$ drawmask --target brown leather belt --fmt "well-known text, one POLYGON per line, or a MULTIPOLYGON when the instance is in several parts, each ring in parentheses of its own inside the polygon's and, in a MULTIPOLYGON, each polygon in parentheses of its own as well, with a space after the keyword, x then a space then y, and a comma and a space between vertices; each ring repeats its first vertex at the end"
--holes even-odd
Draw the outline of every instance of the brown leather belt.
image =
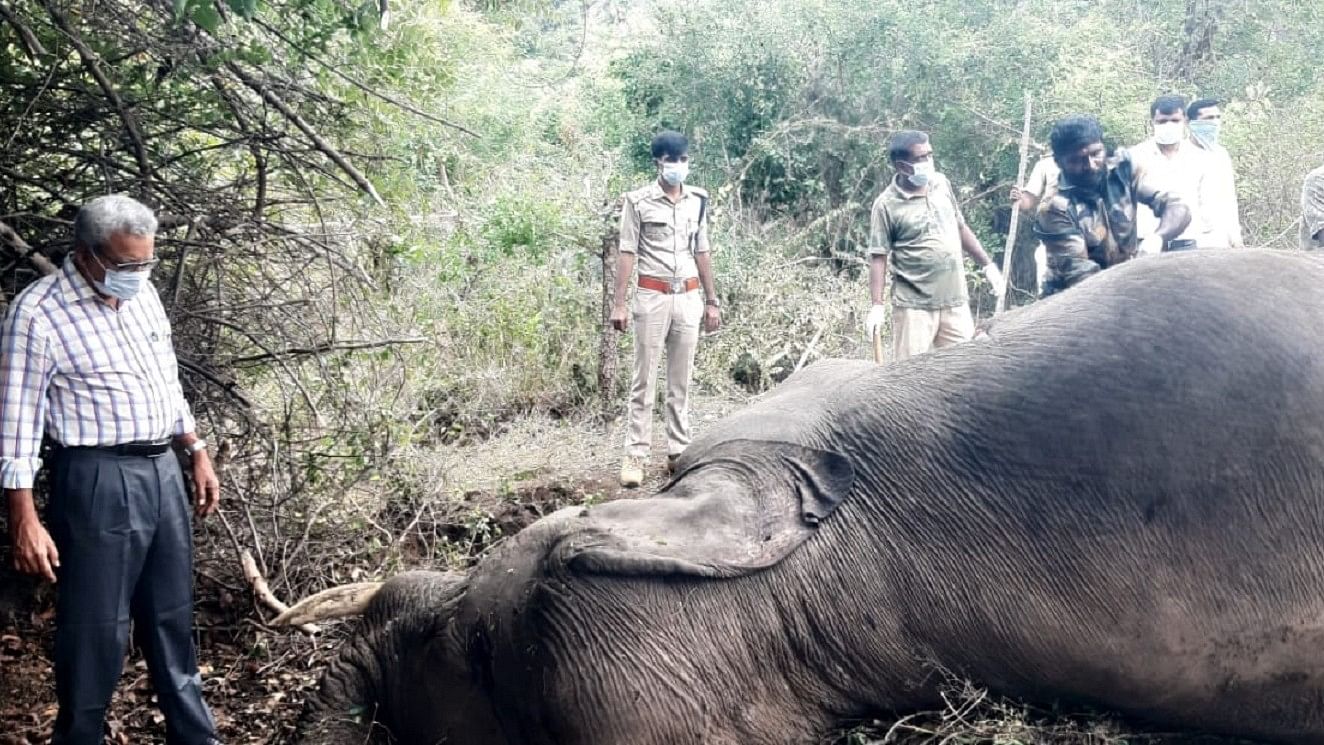
POLYGON ((668 294, 678 294, 690 292, 699 289, 700 283, 697 277, 669 279, 640 275, 638 279, 638 287, 668 294))

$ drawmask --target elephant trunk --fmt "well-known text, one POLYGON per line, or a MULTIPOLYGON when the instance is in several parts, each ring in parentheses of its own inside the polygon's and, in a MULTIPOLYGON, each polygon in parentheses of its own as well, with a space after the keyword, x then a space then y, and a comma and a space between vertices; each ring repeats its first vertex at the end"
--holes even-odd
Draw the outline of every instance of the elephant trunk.
POLYGON ((407 704, 408 691, 419 683, 412 675, 417 671, 402 669, 417 659, 423 643, 433 634, 438 617, 444 617, 464 590, 464 575, 446 572, 412 572, 397 576, 381 586, 364 584, 331 589, 300 602, 282 618, 283 623, 298 624, 364 613, 363 626, 346 642, 325 670, 317 691, 310 694, 292 742, 305 745, 344 745, 389 742, 388 727, 397 726, 401 707, 407 704))
POLYGON ((308 697, 292 742, 305 745, 349 745, 353 743, 385 742, 384 732, 375 724, 385 673, 381 666, 382 657, 376 648, 380 635, 375 629, 369 629, 350 640, 327 666, 317 690, 308 697))

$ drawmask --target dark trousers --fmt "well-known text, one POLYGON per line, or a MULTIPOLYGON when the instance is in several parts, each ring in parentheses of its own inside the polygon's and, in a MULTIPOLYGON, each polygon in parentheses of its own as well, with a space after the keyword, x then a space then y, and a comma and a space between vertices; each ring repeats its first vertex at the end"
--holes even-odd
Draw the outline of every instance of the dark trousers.
POLYGON ((53 745, 102 745, 105 712, 123 669, 131 617, 167 727, 167 742, 173 745, 201 745, 215 734, 215 723, 203 699, 192 635, 192 542, 189 499, 178 463, 171 453, 153 457, 117 455, 95 450, 74 448, 59 450, 54 459, 48 521, 59 555, 54 663, 59 708, 52 741, 53 745))

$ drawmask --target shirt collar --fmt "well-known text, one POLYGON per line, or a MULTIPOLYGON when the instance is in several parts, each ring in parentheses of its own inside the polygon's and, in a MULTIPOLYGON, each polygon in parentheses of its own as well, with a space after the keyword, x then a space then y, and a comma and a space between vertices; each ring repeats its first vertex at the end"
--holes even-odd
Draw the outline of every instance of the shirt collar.
POLYGON ((891 194, 892 198, 899 200, 922 199, 929 196, 933 188, 933 179, 930 180, 927 191, 915 192, 910 192, 900 187, 899 184, 900 174, 895 174, 886 191, 891 194))
POLYGON ((98 293, 76 267, 71 253, 62 264, 59 281, 61 292, 65 299, 71 302, 80 302, 86 300, 94 300, 98 298, 98 293))
MULTIPOLYGON (((647 197, 651 199, 669 200, 658 179, 655 178, 652 182, 647 197)), ((687 184, 681 184, 681 195, 676 203, 678 204, 693 195, 693 189, 687 184)))

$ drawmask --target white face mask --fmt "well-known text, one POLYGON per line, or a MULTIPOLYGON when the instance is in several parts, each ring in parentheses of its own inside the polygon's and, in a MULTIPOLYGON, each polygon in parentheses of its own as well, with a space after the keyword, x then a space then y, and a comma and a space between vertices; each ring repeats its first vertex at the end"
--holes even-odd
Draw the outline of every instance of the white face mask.
POLYGON ((1166 122, 1154 126, 1154 138, 1157 143, 1161 145, 1174 145, 1180 142, 1184 133, 1184 124, 1181 122, 1166 122))
POLYGON ((663 162, 661 175, 664 181, 672 186, 678 186, 684 183, 689 173, 689 163, 685 163, 663 162))
POLYGON ((915 187, 923 188, 929 183, 936 172, 934 164, 931 160, 910 164, 914 172, 907 177, 915 187))
POLYGON ((103 280, 95 282, 96 289, 104 295, 112 297, 122 301, 127 301, 133 298, 150 280, 150 270, 129 271, 110 268, 99 257, 92 254, 105 271, 105 276, 103 280))

